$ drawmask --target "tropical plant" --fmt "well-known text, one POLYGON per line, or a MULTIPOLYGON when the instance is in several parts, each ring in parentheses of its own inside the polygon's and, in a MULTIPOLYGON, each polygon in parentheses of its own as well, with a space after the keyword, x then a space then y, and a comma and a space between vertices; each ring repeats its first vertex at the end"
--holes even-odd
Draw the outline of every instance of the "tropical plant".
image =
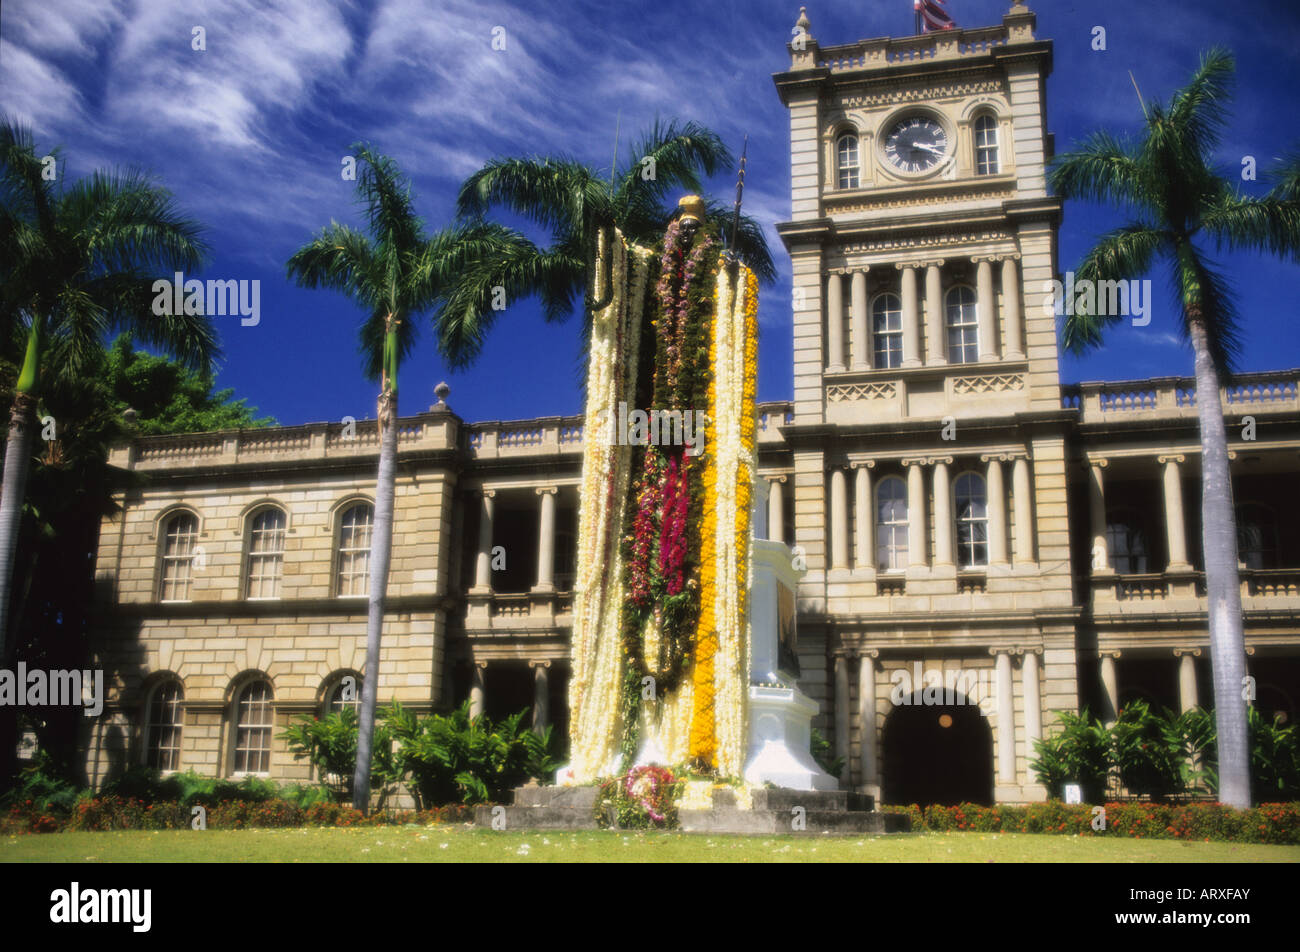
POLYGON ((460 801, 465 803, 502 802, 509 791, 529 780, 552 780, 557 764, 554 738, 549 728, 537 733, 526 724, 529 713, 526 709, 494 723, 486 715, 470 716, 468 701, 449 714, 431 714, 421 719, 397 705, 384 713, 397 744, 397 769, 410 774, 407 783, 419 809, 460 801))
POLYGON ((352 146, 358 163, 357 198, 364 211, 369 235, 335 221, 292 255, 287 265, 288 275, 303 287, 335 289, 349 298, 366 314, 359 333, 364 372, 380 384, 377 417, 380 447, 369 568, 366 668, 362 690, 356 770, 353 785, 353 806, 362 811, 369 809, 371 748, 373 744, 381 637, 392 542, 398 414, 398 368, 415 343, 415 317, 432 307, 448 274, 458 270, 464 255, 504 254, 529 242, 499 226, 481 223, 449 229, 430 239, 413 207, 409 185, 393 160, 362 144, 352 146))
MULTIPOLYGON (((607 303, 609 290, 596 285, 598 247, 617 227, 628 240, 655 245, 675 212, 667 200, 674 191, 703 192, 704 178, 733 167, 733 156, 715 133, 694 122, 655 123, 633 150, 628 165, 605 175, 568 157, 495 158, 461 185, 457 210, 464 219, 476 221, 498 206, 547 230, 552 243, 543 249, 515 235, 505 248, 499 240, 477 248, 460 249, 454 257, 457 263, 435 317, 440 351, 452 366, 463 367, 473 363, 505 301, 537 295, 546 321, 559 323, 570 317, 580 296, 585 317, 583 337, 586 341, 592 314, 607 303)), ((735 242, 738 255, 764 282, 774 280, 776 271, 759 224, 748 216, 740 216, 735 242)), ((715 201, 706 201, 706 218, 729 234, 733 208, 715 201)))
POLYGON ((1167 711, 1162 714, 1152 711, 1146 701, 1137 699, 1125 706, 1119 713, 1109 732, 1111 761, 1117 767, 1122 782, 1130 792, 1149 795, 1154 801, 1165 801, 1183 789, 1185 760, 1180 739, 1170 730, 1176 717, 1167 711))
POLYGON ((1068 711, 1058 711, 1059 733, 1035 741, 1036 760, 1030 761, 1039 783, 1043 784, 1054 797, 1063 798, 1066 783, 1078 783, 1085 803, 1101 803, 1105 790, 1110 762, 1110 748, 1108 734, 1104 726, 1091 715, 1086 706, 1078 715, 1068 711))
MULTIPOLYGON (((1231 372, 1239 346, 1240 320, 1228 284, 1205 250, 1207 244, 1219 251, 1256 250, 1289 257, 1300 255, 1300 204, 1296 199, 1296 168, 1283 166, 1272 193, 1257 198, 1244 195, 1214 165, 1214 151, 1223 139, 1234 68, 1233 55, 1217 48, 1205 54, 1190 81, 1168 104, 1143 103, 1145 130, 1140 141, 1127 141, 1101 131, 1075 150, 1057 157, 1049 173, 1052 188, 1063 198, 1110 202, 1133 214, 1133 221, 1103 236, 1075 270, 1075 286, 1097 288, 1097 282, 1137 279, 1162 264, 1170 268, 1180 310, 1178 327, 1193 349, 1201 445, 1203 541, 1216 718, 1221 747, 1222 802, 1242 809, 1251 805, 1247 705, 1241 696, 1246 672, 1234 517, 1226 435, 1220 386, 1231 372)), ((1123 318, 1081 297, 1064 323, 1063 344, 1076 353, 1101 344, 1105 331, 1123 318)))
MULTIPOLYGON (((280 736, 295 759, 307 759, 315 767, 321 782, 330 792, 336 802, 351 803, 354 784, 358 737, 358 713, 350 705, 322 716, 299 715, 280 736)), ((393 786, 401 779, 392 748, 390 731, 385 722, 381 721, 375 727, 370 776, 379 786, 378 808, 382 808, 393 786)))
POLYGON ((23 361, 15 384, 0 492, 0 659, 10 645, 10 605, 15 551, 31 462, 35 415, 44 380, 53 370, 82 373, 102 354, 106 334, 128 328, 145 344, 171 354, 188 366, 207 370, 218 351, 215 330, 204 315, 151 313, 157 276, 199 269, 205 252, 198 225, 178 212, 169 193, 141 172, 98 172, 68 185, 56 151, 40 156, 30 129, 6 120, 0 124, 0 341, 22 332, 26 337, 23 361))

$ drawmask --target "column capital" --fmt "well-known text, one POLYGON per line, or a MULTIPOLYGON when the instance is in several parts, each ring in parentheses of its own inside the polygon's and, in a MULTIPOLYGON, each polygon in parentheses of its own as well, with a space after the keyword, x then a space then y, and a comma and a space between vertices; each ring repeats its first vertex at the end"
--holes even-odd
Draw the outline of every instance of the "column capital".
POLYGON ((489 664, 489 660, 474 660, 471 665, 480 671, 485 670, 489 664))
POLYGON ((1173 653, 1174 657, 1179 658, 1188 655, 1192 657, 1200 657, 1202 654, 1202 648, 1174 648, 1173 653))
POLYGON ((536 668, 547 669, 551 667, 552 661, 549 659, 536 659, 534 660, 529 660, 527 665, 531 668, 536 668))
POLYGON ((868 460, 851 460, 848 467, 853 470, 862 469, 872 470, 876 465, 877 460, 872 459, 868 460))
POLYGON ((914 465, 921 466, 925 465, 929 462, 928 457, 920 456, 918 457, 905 457, 900 460, 900 464, 904 467, 910 467, 914 465))
POLYGON ((934 267, 943 267, 947 260, 942 258, 938 258, 936 259, 924 259, 918 262, 918 266, 927 268, 934 267))
POLYGON ((536 487, 535 490, 536 494, 540 495, 549 494, 557 494, 559 486, 545 486, 543 487, 536 487))
POLYGON ((788 479, 788 474, 774 474, 766 477, 769 482, 778 483, 786 483, 788 479))
POLYGON ((918 269, 924 266, 923 260, 919 259, 910 260, 895 262, 894 267, 899 271, 911 269, 918 269))
POLYGON ((955 456, 934 456, 932 457, 927 457, 925 461, 927 464, 932 465, 942 464, 950 466, 954 463, 955 456))
POLYGON ((480 495, 484 498, 494 498, 498 490, 484 487, 480 491, 480 495))
POLYGON ((1256 652, 1255 646, 1245 646, 1245 653, 1249 656, 1254 656, 1256 652))
POLYGON ((1107 657, 1114 659, 1119 659, 1122 654, 1122 649, 1102 649, 1098 651, 1098 657, 1103 659, 1107 657))
POLYGON ((1082 464, 1085 469, 1091 468, 1104 469, 1108 466, 1108 459, 1100 457, 1087 457, 1082 464))
POLYGON ((987 253, 974 255, 970 256, 969 261, 975 264, 986 263, 990 264, 999 263, 1006 259, 1017 260, 1021 257, 1020 252, 999 252, 997 253, 987 253))
POLYGON ((868 658, 875 659, 879 657, 879 649, 873 648, 859 648, 858 652, 859 658, 868 658))
POLYGON ((987 463, 993 461, 1002 462, 1010 462, 1014 457, 1009 453, 990 453, 986 454, 980 454, 979 458, 981 462, 987 463))
POLYGON ((1166 464, 1171 462, 1180 464, 1186 462, 1186 456, 1183 454, 1167 454, 1157 456, 1157 461, 1162 464, 1166 464))

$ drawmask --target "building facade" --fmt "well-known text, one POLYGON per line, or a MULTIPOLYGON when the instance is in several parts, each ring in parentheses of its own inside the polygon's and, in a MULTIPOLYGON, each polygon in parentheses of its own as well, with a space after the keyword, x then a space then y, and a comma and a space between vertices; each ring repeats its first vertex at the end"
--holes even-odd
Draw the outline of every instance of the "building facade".
MULTIPOLYGON (((759 405, 759 476, 769 484, 769 535, 788 542, 806 570, 798 592, 800 685, 822 707, 816 725, 845 759, 844 784, 890 801, 1031 801, 1047 795, 1030 769, 1034 745, 1060 712, 1087 708, 1108 718, 1135 696, 1176 709, 1212 704, 1199 518, 1199 445, 1192 379, 1061 385, 1055 316, 1042 298, 1058 271, 1061 202, 1048 193, 1044 171, 1053 154, 1044 94, 1052 44, 1035 38, 1035 15, 1018 0, 997 27, 821 47, 802 13, 775 88, 791 114, 791 219, 776 226, 793 265, 794 399, 759 405)), ((113 690, 87 741, 87 776, 94 784, 129 764, 300 780, 310 773, 275 737, 294 716, 352 703, 364 664, 368 554, 378 442, 373 422, 140 439, 114 451, 112 463, 138 478, 117 495, 122 511, 103 525, 97 569, 102 615, 95 652, 113 690)), ((466 424, 439 391, 437 404, 401 422, 393 552, 378 698, 424 711, 462 703, 496 716, 531 706, 535 721, 564 729, 582 426, 580 417, 466 424)), ((1240 535, 1247 650, 1260 708, 1293 719, 1300 713, 1300 547, 1300 504, 1288 487, 1300 471, 1300 371, 1242 375, 1224 390, 1240 535)))

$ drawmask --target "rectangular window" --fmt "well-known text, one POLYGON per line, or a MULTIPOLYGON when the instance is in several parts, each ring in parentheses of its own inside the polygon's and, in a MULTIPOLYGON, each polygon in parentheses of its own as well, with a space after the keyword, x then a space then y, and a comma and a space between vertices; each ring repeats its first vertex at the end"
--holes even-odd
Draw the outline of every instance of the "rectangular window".
POLYGON ((163 570, 160 596, 163 601, 189 601, 197 537, 197 520, 193 515, 182 513, 173 517, 168 521, 164 539, 163 556, 163 570))

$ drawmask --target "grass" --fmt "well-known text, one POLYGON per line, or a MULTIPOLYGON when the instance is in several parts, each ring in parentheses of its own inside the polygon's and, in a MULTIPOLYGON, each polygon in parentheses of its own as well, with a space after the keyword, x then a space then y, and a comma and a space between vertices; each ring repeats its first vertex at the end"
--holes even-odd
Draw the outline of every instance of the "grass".
POLYGON ((1025 834, 925 833, 856 837, 827 837, 707 835, 660 832, 497 832, 447 825, 378 828, 67 833, 8 836, 0 844, 0 861, 73 863, 114 862, 635 862, 873 862, 1232 863, 1300 863, 1300 847, 1025 834))

